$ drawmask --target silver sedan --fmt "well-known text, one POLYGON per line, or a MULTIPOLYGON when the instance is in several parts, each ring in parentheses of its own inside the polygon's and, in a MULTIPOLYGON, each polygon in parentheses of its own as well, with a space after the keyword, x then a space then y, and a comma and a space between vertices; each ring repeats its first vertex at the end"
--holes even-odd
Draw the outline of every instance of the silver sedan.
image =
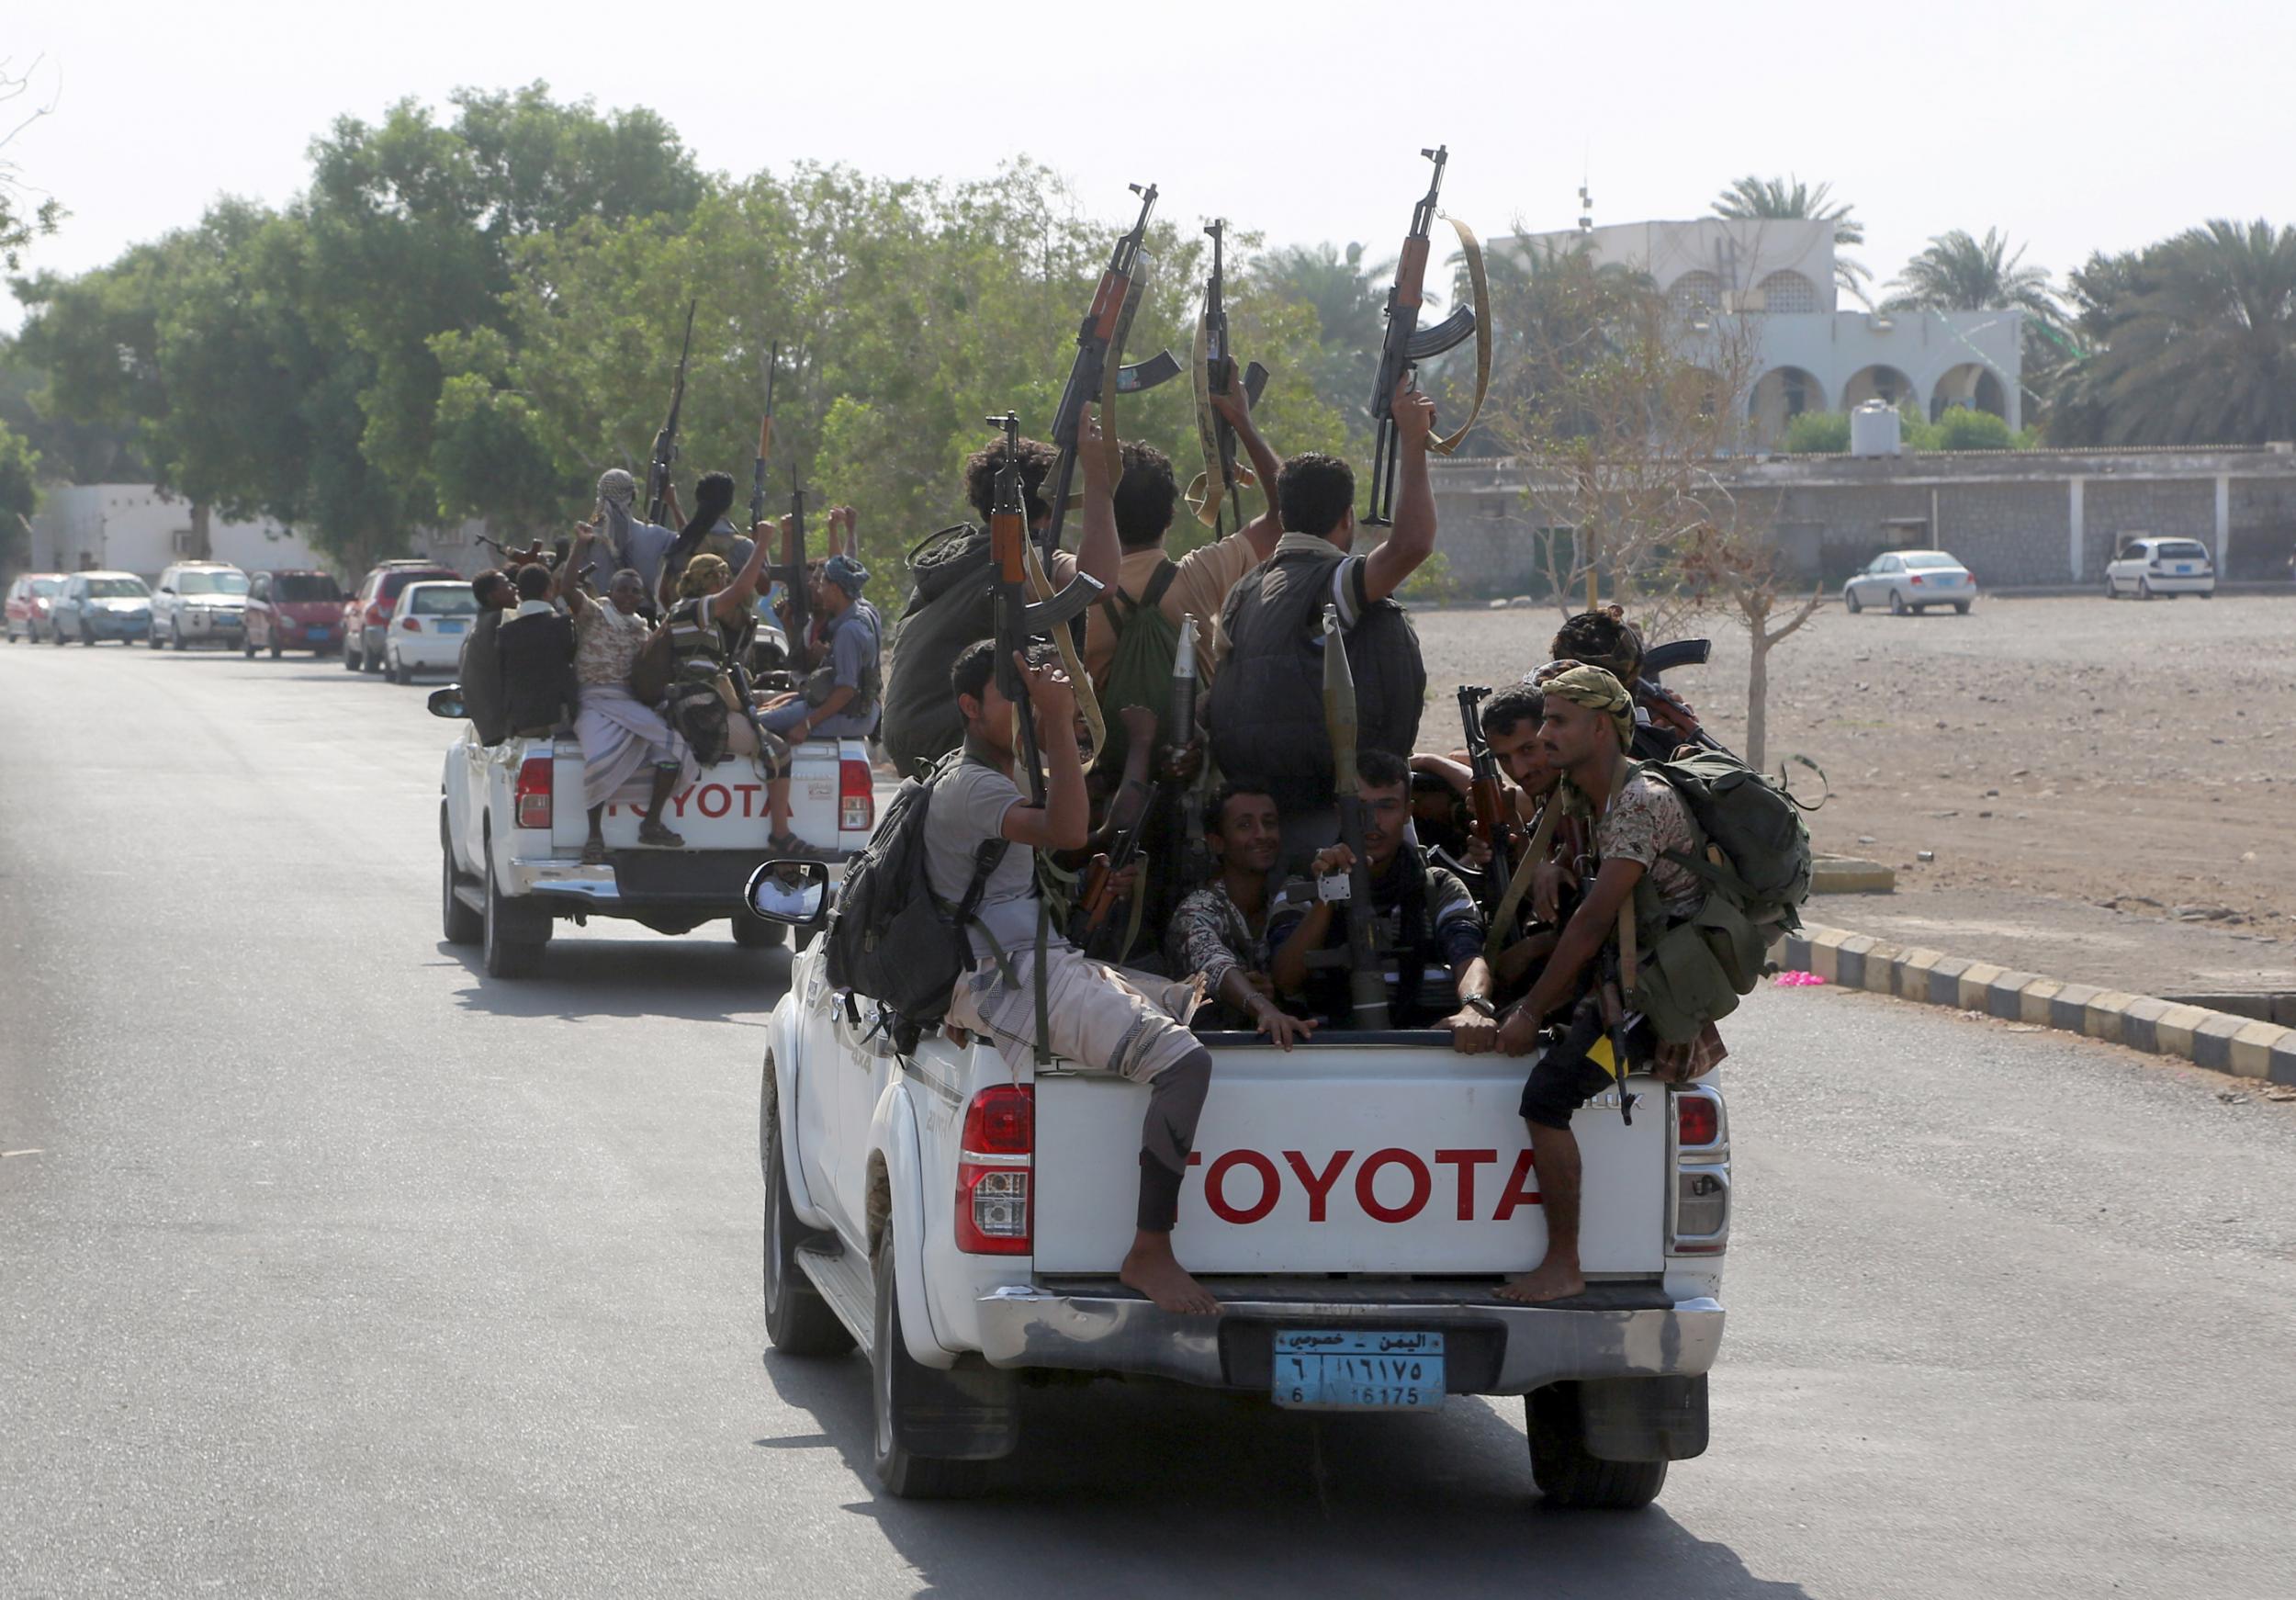
POLYGON ((1885 553, 1846 581, 1841 594, 1846 610, 1854 614, 1870 606, 1885 605, 1894 615, 1923 612, 1931 606, 1951 605, 1957 614, 1967 614, 1977 593, 1975 577, 1950 554, 1930 550, 1908 550, 1885 553))

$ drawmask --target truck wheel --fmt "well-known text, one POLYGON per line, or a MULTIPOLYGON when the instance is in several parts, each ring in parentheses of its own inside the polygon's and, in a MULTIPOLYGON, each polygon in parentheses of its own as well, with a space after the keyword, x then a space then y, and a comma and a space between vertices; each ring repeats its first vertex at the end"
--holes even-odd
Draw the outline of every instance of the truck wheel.
POLYGON ((899 1421, 921 1406, 919 1391, 935 1391, 947 1384, 950 1375, 921 1368, 907 1352, 897 1296, 893 1233, 888 1227, 872 1256, 875 1303, 871 1373, 874 1476, 890 1495, 905 1499, 960 1499, 981 1492, 986 1477, 983 1460, 917 1456, 902 1443, 899 1421))
POLYGON ((517 979, 534 975, 539 969, 549 926, 545 920, 543 939, 521 939, 523 907, 515 907, 501 894, 495 881, 490 844, 485 866, 485 913, 482 920, 483 968, 487 975, 501 979, 517 979))
POLYGON ((762 1293, 767 1334, 774 1348, 794 1357, 832 1357, 850 1352, 856 1341, 796 1263, 794 1251, 814 1233, 797 1215, 788 1196, 776 1086, 770 1056, 764 1067, 760 1103, 760 1144, 765 1199, 763 1238, 762 1293))
POLYGON ((1559 1506, 1575 1509, 1639 1509, 1655 1501, 1666 1479, 1667 1461, 1609 1461, 1592 1456, 1585 1448, 1575 1384, 1559 1382, 1525 1396, 1528 1442, 1534 1479, 1544 1498, 1559 1506))
POLYGON ((449 944, 467 945, 480 941, 485 932, 483 915, 458 897, 456 892, 463 875, 456 867, 448 833, 447 808, 442 804, 440 814, 440 826, 443 865, 443 937, 449 944))
POLYGON ((758 917, 745 909, 737 913, 730 919, 733 941, 737 946, 745 949, 767 949, 778 947, 784 942, 788 930, 785 925, 758 917))

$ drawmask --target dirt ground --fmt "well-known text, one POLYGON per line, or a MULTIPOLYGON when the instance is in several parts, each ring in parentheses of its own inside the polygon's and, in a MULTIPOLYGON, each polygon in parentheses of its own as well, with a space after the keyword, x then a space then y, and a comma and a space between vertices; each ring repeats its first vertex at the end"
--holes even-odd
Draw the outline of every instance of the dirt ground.
MULTIPOLYGON (((1810 821, 1819 850, 1878 860, 1899 870, 1896 895, 1818 899, 1807 918, 2076 980, 2162 994, 2296 986, 2296 595, 2160 602, 1984 598, 1966 618, 1947 612, 1906 618, 1827 607, 1772 655, 1768 761, 1806 754, 1828 774, 1833 797, 1810 821)), ((1547 659, 1553 611, 1417 612, 1430 682, 1422 748, 1451 749, 1458 742, 1454 690, 1461 682, 1503 684, 1547 659)), ((1669 678, 1726 744, 1742 748, 1748 651, 1743 632, 1715 617, 1713 662, 1669 678)))

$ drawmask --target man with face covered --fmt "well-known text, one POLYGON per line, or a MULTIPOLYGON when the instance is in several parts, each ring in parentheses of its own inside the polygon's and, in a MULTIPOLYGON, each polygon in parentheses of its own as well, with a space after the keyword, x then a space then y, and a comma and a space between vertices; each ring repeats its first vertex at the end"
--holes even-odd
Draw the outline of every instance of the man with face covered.
POLYGON ((629 568, 639 572, 647 595, 654 593, 663 558, 676 539, 674 531, 645 520, 634 512, 636 485, 631 472, 613 468, 602 474, 597 486, 598 503, 592 524, 583 525, 596 530, 606 548, 597 555, 592 570, 602 566, 608 573, 629 568))
MULTIPOLYGON (((679 784, 692 783, 699 771, 686 745, 656 711, 641 704, 630 691, 629 678, 650 631, 641 614, 646 593, 642 574, 627 567, 613 574, 605 602, 592 601, 576 584, 566 587, 576 636, 575 668, 580 700, 576 729, 584 756, 584 799, 590 828, 582 859, 592 865, 604 862, 603 809, 616 793, 647 768, 653 783, 638 838, 643 845, 680 847, 683 839, 660 821, 661 809, 679 784)), ((580 571, 596 537, 587 527, 580 532, 568 561, 571 570, 580 571)))

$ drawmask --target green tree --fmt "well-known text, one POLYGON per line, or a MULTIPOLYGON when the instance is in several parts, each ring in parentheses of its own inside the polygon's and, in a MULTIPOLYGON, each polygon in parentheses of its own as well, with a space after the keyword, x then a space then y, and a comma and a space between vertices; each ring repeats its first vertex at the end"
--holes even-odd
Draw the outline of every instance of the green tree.
POLYGON ((2253 444, 2296 437, 2296 229, 2216 220, 2139 252, 2094 258, 2072 276, 2079 336, 2092 353, 2074 369, 2050 431, 2053 441, 2088 445, 2253 444))
POLYGON ((1933 237, 1927 247, 1909 261, 1891 285, 1898 291, 1884 301, 1884 310, 1916 310, 1971 311, 2019 309, 2040 321, 2054 322, 2063 316, 2046 269, 2021 265, 2023 248, 2010 249, 2010 242, 1993 228, 1979 241, 1962 229, 1933 237))
POLYGON ((1325 243, 1283 247, 1256 259, 1250 271, 1268 294, 1312 310, 1316 319, 1316 346, 1311 365, 1304 374, 1321 401, 1337 411, 1356 447, 1368 449, 1372 434, 1369 402, 1383 338, 1387 265, 1366 265, 1363 244, 1353 242, 1344 248, 1325 243))
POLYGON ((29 559, 28 519, 38 503, 39 455, 22 435, 0 422, 0 576, 18 569, 29 559))
MULTIPOLYGON (((0 157, 0 262, 10 273, 20 269, 23 253, 35 238, 53 234, 66 214, 54 196, 39 197, 23 182, 17 163, 0 157)), ((10 124, 0 131, 0 150, 4 150, 23 130, 48 114, 53 105, 37 106, 27 114, 17 113, 12 106, 32 92, 32 73, 39 64, 36 60, 31 70, 21 73, 11 72, 6 60, 0 60, 0 120, 10 124)))
POLYGON ((1861 247, 1866 239, 1863 223, 1854 218, 1852 204, 1830 201, 1830 185, 1821 182, 1813 186, 1791 175, 1784 179, 1750 175, 1734 179, 1715 200, 1712 209, 1715 216, 1736 220, 1802 220, 1833 223, 1832 240, 1837 247, 1834 269, 1837 287, 1862 302, 1870 303, 1866 287, 1872 274, 1862 263, 1838 253, 1840 247, 1861 247))

